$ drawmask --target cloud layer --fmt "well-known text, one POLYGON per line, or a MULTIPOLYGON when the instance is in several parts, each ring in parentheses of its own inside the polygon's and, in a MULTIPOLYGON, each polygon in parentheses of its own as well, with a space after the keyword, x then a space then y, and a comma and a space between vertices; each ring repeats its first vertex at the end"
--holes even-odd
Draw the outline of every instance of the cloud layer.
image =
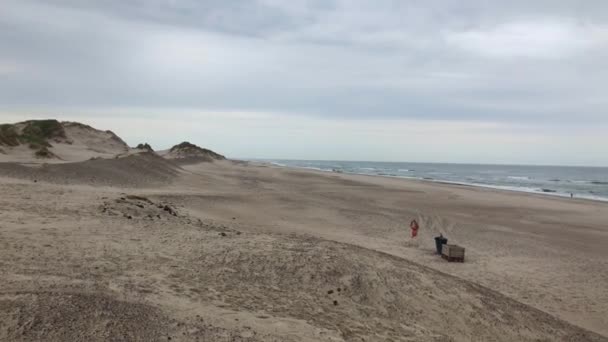
MULTIPOLYGON (((0 110, 7 115, 57 115, 79 111, 83 117, 144 119, 172 115, 178 120, 203 120, 207 113, 265 113, 286 122, 283 129, 309 122, 338 122, 348 127, 399 123, 426 129, 430 135, 435 124, 449 132, 460 132, 464 142, 467 133, 459 131, 461 125, 472 128, 470 133, 481 131, 476 127, 498 127, 513 140, 523 139, 532 131, 538 138, 566 148, 571 140, 595 134, 608 126, 608 99, 605 95, 605 84, 608 79, 608 3, 604 1, 517 1, 501 2, 473 1, 259 1, 130 0, 94 2, 70 0, 3 0, 0 4, 0 110)), ((461 145, 463 149, 486 141, 489 148, 502 149, 505 162, 519 162, 512 156, 523 152, 521 144, 500 143, 501 139, 480 135, 476 141, 461 145)), ((279 150, 267 141, 267 152, 235 148, 232 152, 241 156, 277 156, 279 150)), ((539 162, 571 163, 581 151, 549 160, 535 147, 539 162)), ((343 154, 351 158, 347 144, 340 151, 317 158, 336 158, 343 154)), ((463 161, 493 161, 480 152, 463 161)), ((608 165, 608 157, 592 154, 585 158, 608 165)), ((445 160, 439 148, 425 160, 445 160)), ((257 127, 264 137, 273 137, 269 127, 257 127)), ((393 158, 425 159, 396 153, 393 158)), ((601 133, 593 143, 608 143, 601 133)), ((245 122, 228 120, 237 128, 245 122)), ((373 159, 372 151, 361 158, 373 159)))

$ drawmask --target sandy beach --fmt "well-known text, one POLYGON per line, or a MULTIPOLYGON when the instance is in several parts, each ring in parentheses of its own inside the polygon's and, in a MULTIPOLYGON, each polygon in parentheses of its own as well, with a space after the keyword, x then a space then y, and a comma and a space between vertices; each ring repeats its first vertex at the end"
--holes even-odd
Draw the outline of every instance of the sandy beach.
POLYGON ((608 341, 608 226, 608 206, 604 203, 409 180, 297 170, 242 162, 222 161, 184 165, 161 162, 159 157, 144 153, 118 159, 89 161, 32 168, 9 163, 0 164, 0 290, 0 340, 13 341, 111 340, 127 341, 608 341), (467 249, 465 263, 449 263, 435 255, 433 237, 441 234, 467 249), (421 224, 418 238, 409 237, 409 221, 415 218, 421 224))
POLYGON ((0 342, 608 342, 608 101, 604 90, 608 74, 608 1, 295 0, 198 1, 194 0, 0 0, 0 342))

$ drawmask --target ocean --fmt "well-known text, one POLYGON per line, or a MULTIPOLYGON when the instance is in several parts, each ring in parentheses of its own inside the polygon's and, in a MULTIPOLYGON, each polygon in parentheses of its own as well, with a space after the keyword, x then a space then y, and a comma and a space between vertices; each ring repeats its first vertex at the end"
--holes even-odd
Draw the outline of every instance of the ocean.
POLYGON ((517 165, 494 165, 427 163, 389 162, 291 160, 263 160, 275 165, 287 167, 302 168, 331 172, 381 176, 424 180, 428 181, 452 183, 508 190, 542 194, 552 196, 570 197, 570 193, 577 198, 581 198, 604 201, 608 201, 608 167, 549 166, 517 165))

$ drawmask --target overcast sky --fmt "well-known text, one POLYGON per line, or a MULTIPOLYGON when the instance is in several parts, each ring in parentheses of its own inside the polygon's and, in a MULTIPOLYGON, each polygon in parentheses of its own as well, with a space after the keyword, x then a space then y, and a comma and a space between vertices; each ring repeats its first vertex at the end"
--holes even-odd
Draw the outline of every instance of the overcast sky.
POLYGON ((147 141, 160 150, 185 139, 233 157, 454 162, 608 165, 608 1, 518 0, 331 1, 123 0, 0 0, 0 121, 8 122, 47 117, 79 121, 116 132, 131 144, 147 141))

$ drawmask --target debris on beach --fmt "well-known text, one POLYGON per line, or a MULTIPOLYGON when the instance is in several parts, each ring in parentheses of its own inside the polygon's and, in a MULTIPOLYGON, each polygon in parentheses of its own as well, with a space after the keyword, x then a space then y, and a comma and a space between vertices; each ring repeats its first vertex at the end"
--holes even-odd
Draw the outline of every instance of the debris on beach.
POLYGON ((127 195, 118 198, 113 201, 104 201, 100 208, 101 212, 113 216, 122 216, 128 219, 145 219, 150 220, 161 219, 169 216, 178 217, 178 213, 175 207, 168 203, 156 203, 148 198, 136 195, 127 195))

